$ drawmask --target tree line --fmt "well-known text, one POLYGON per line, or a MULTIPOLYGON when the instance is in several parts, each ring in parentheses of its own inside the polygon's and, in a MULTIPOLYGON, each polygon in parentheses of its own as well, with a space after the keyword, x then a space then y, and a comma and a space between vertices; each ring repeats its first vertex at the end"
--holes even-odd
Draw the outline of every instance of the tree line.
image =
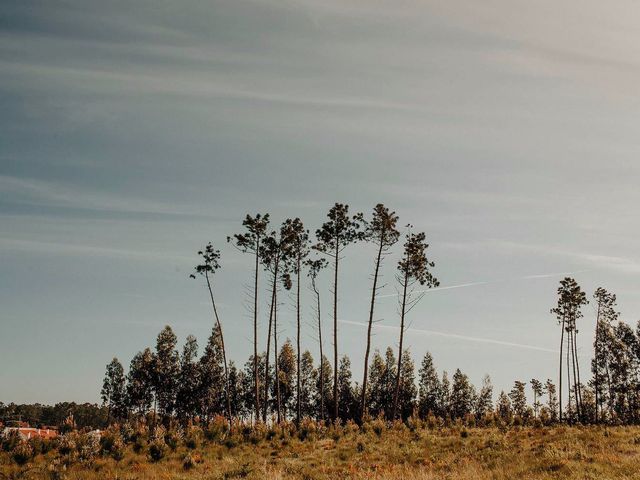
POLYGON ((227 237, 227 241, 251 258, 253 353, 241 369, 228 359, 222 324, 216 304, 215 279, 220 267, 221 252, 210 242, 201 251, 192 278, 203 277, 212 309, 213 329, 201 357, 196 338, 189 336, 179 354, 176 336, 168 326, 158 335, 155 352, 148 348, 135 355, 126 374, 117 358, 108 365, 101 396, 113 419, 135 414, 146 414, 151 411, 164 418, 207 419, 217 415, 254 422, 300 420, 305 417, 321 420, 354 420, 360 423, 366 416, 383 416, 390 420, 406 418, 413 414, 455 419, 471 415, 479 419, 488 413, 502 418, 541 419, 572 422, 637 422, 640 387, 640 331, 618 321, 615 296, 600 287, 594 295, 597 311, 592 378, 585 383, 581 381, 577 346, 578 322, 582 317, 581 308, 589 302, 574 278, 566 278, 559 284, 557 305, 551 310, 561 327, 558 387, 549 379, 543 382, 532 378, 533 405, 527 405, 524 381, 515 381, 512 391, 500 393, 494 407, 489 377, 477 391, 459 369, 450 380, 445 372, 438 376, 428 353, 423 360, 416 380, 413 360, 404 347, 407 316, 420 300, 426 290, 440 284, 432 272, 435 265, 427 256, 426 234, 407 224, 402 234, 398 228, 399 216, 380 203, 366 219, 363 213, 350 214, 348 205, 337 203, 327 213, 327 220, 315 232, 315 242, 300 218, 286 219, 277 229, 270 229, 270 214, 246 215, 240 232, 227 237), (357 242, 369 242, 375 246, 362 382, 353 382, 349 357, 338 352, 339 273, 344 250, 357 242), (403 236, 404 242, 395 270, 399 304, 399 348, 371 354, 371 335, 381 272, 385 259, 403 236), (308 282, 314 294, 318 342, 318 362, 301 344, 301 286, 308 282), (330 266, 331 272, 333 357, 331 362, 323 345, 321 295, 317 282, 318 276, 330 266), (296 340, 278 344, 278 294, 294 290, 296 317, 296 340), (260 349, 258 299, 263 281, 270 295, 266 339, 260 349))

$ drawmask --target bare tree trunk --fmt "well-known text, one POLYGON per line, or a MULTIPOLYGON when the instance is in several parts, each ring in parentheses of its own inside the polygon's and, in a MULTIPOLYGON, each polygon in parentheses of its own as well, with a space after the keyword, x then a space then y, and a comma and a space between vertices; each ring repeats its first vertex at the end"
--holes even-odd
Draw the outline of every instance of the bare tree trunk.
POLYGON ((567 335, 566 358, 567 379, 568 395, 568 407, 569 413, 571 410, 571 389, 572 387, 571 382, 570 359, 570 344, 569 337, 570 333, 568 330, 567 335))
POLYGON ((579 394, 578 390, 577 371, 576 366, 575 337, 575 324, 571 330, 570 330, 568 339, 571 356, 571 365, 573 373, 574 385, 573 385, 575 405, 576 407, 576 414, 580 420, 581 416, 581 408, 579 394))
POLYGON ((269 319, 267 340, 265 362, 265 376, 263 416, 263 420, 266 424, 267 418, 269 391, 269 362, 272 328, 276 298, 278 264, 276 261, 273 278, 272 294, 269 319))
POLYGON ((216 305, 214 299, 208 274, 205 270, 205 276, 213 308, 214 315, 219 331, 223 357, 226 392, 226 403, 228 419, 231 425, 232 417, 230 395, 230 386, 229 379, 227 358, 222 327, 217 311, 216 305))
POLYGON ((600 387, 599 382, 599 366, 598 362, 599 360, 599 331, 601 308, 601 302, 598 302, 596 322, 595 336, 594 349, 594 363, 595 367, 594 372, 595 405, 595 422, 598 423, 599 421, 599 391, 600 387))
POLYGON ((578 353, 577 346, 577 333, 578 333, 576 329, 574 329, 573 344, 574 344, 575 360, 577 377, 577 390, 580 407, 580 412, 583 421, 585 420, 584 415, 585 415, 582 394, 582 388, 580 376, 580 369, 578 353))
POLYGON ((274 361, 275 377, 276 393, 277 415, 277 421, 279 425, 282 421, 281 410, 281 393, 280 389, 279 368, 278 350, 277 335, 277 287, 274 291, 274 313, 273 317, 274 321, 274 329, 273 333, 274 343, 274 361))
POLYGON ((366 414, 366 398, 368 375, 368 362, 370 353, 371 337, 376 292, 377 288, 377 283, 382 252, 383 247, 383 243, 381 238, 376 261, 371 298, 367 336, 364 364, 364 369, 362 386, 360 408, 360 419, 362 420, 366 414))
POLYGON ((323 363, 323 351, 322 334, 321 319, 320 298, 320 294, 315 282, 315 278, 312 278, 312 286, 314 291, 316 295, 317 303, 318 334, 319 341, 320 363, 320 419, 324 421, 324 386, 323 363))
POLYGON ((259 422, 260 415, 259 392, 258 354, 258 307, 258 284, 259 262, 259 258, 260 240, 258 235, 256 244, 255 265, 254 296, 254 355, 253 359, 254 381, 255 411, 255 415, 256 423, 259 422))
POLYGON ((339 407, 338 388, 338 346, 337 325, 338 321, 337 314, 338 290, 338 278, 339 256, 339 246, 338 239, 336 236, 335 257, 334 280, 334 332, 334 370, 333 374, 334 378, 333 385, 333 392, 334 408, 333 421, 338 418, 339 407))
POLYGON ((398 364, 396 376, 394 397, 393 401, 392 420, 395 420, 397 415, 400 386, 401 376, 401 369, 403 352, 403 348, 404 326, 406 302, 408 279, 408 274, 405 273, 403 288, 403 295, 401 311, 401 319, 399 343, 398 364))
POLYGON ((560 423, 562 420, 562 360, 564 340, 565 324, 565 319, 563 318, 561 326, 561 337, 559 359, 559 417, 560 423))
POLYGON ((301 262, 300 251, 298 251, 297 262, 297 287, 296 302, 297 324, 297 401, 297 408, 296 425, 299 426, 301 419, 301 378, 300 374, 301 364, 301 329, 300 306, 300 288, 301 262))

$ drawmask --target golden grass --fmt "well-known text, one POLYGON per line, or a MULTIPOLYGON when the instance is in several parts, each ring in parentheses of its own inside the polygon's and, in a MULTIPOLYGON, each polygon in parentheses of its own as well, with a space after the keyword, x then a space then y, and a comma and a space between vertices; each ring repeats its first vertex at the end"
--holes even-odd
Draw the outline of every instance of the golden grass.
POLYGON ((109 457, 99 457, 91 464, 72 463, 61 475, 48 470, 58 454, 54 452, 39 456, 27 466, 19 467, 4 453, 0 455, 0 477, 33 479, 64 478, 71 480, 111 479, 126 480, 258 479, 262 480, 291 479, 425 480, 446 479, 640 479, 640 427, 557 427, 540 428, 516 427, 505 430, 494 428, 463 429, 455 428, 409 430, 396 427, 384 430, 379 436, 374 432, 352 432, 330 438, 301 440, 279 435, 271 440, 263 440, 255 445, 243 442, 231 447, 210 443, 191 451, 182 446, 156 463, 151 463, 145 453, 136 454, 128 447, 124 459, 118 462, 109 457), (189 453, 202 460, 189 470, 183 468, 183 459, 189 453))

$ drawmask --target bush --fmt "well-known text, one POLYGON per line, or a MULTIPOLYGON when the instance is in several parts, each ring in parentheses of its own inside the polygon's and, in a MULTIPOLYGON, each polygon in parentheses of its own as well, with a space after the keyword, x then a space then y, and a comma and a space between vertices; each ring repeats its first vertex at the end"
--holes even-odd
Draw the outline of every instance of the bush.
POLYGON ((148 453, 151 461, 156 462, 160 461, 164 457, 166 453, 167 447, 164 441, 160 439, 154 439, 149 445, 148 453))
POLYGON ((61 455, 69 455, 76 450, 76 445, 77 447, 76 441, 77 435, 70 433, 71 434, 66 434, 61 438, 58 446, 58 450, 61 455))
POLYGON ((11 452, 11 457, 17 464, 21 466, 27 463, 33 456, 34 452, 32 446, 27 442, 23 441, 18 443, 11 452))
POLYGON ((170 430, 165 434, 164 439, 165 442, 169 447, 172 451, 175 451, 183 437, 182 431, 176 430, 170 430))
POLYGON ((21 443, 21 439, 17 431, 13 430, 7 435, 2 438, 2 449, 6 452, 11 452, 21 443))
POLYGON ((204 431, 204 435, 208 441, 214 441, 218 442, 222 440, 228 431, 229 427, 227 419, 221 416, 216 416, 213 420, 209 422, 204 431))

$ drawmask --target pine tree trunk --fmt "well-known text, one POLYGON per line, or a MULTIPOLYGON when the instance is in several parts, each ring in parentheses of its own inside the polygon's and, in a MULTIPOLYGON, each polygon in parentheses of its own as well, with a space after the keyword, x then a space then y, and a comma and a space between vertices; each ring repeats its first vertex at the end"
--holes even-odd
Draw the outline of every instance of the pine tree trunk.
POLYGON ((569 330, 567 333, 566 360, 567 377, 568 397, 568 411, 571 412, 571 390, 572 386, 571 382, 570 359, 570 351, 569 330))
POLYGON ((232 417, 230 395, 230 386, 229 379, 227 358, 222 327, 217 311, 208 274, 205 271, 205 275, 213 308, 215 320, 219 331, 223 357, 226 392, 226 404, 228 419, 231 425, 232 417))
POLYGON ((401 312, 401 317, 400 332, 399 345, 398 364, 396 376, 392 415, 391 419, 395 420, 397 416, 400 386, 401 376, 401 370, 403 350, 404 326, 406 302, 408 279, 408 273, 406 271, 403 286, 403 294, 401 312))
POLYGON ((337 236, 335 239, 336 244, 335 249, 335 258, 334 281, 334 332, 334 373, 333 390, 334 410, 333 419, 337 421, 339 409, 338 386, 338 347, 337 324, 338 320, 337 315, 338 289, 338 278, 339 256, 339 244, 337 236))
POLYGON ((578 356, 577 343, 577 329, 574 329, 573 340, 575 356, 576 373, 577 383, 577 394, 578 396, 580 413, 583 421, 585 420, 584 416, 584 412, 582 394, 582 388, 580 376, 580 368, 578 356))
POLYGON ((377 288, 377 283, 382 252, 383 244, 382 238, 380 239, 380 243, 376 261, 373 283, 371 298, 369 317, 364 365, 364 369, 362 386, 360 408, 360 418, 361 422, 366 414, 366 394, 368 377, 368 362, 370 353, 371 337, 376 292, 377 288))
POLYGON ((258 340, 257 336, 258 324, 258 284, 259 262, 259 255, 260 241, 258 235, 256 243, 255 266, 254 293, 254 355, 253 359, 254 381, 255 411, 255 419, 256 423, 259 422, 260 414, 259 391, 258 355, 258 340))
POLYGON ((594 347, 594 378, 595 400, 595 422, 598 423, 599 421, 599 364, 599 327, 601 308, 601 302, 598 302, 596 322, 595 338, 594 347))
POLYGON ((297 286, 296 303, 297 325, 297 402, 297 408, 296 425, 299 427, 301 419, 301 379, 300 375, 301 363, 301 329, 300 306, 300 287, 301 265, 301 254, 299 250, 297 260, 297 286))
POLYGON ((315 278, 312 278, 312 283, 313 289, 316 295, 317 303, 318 334, 319 341, 320 363, 320 419, 324 421, 324 377, 322 369, 323 363, 323 351, 322 336, 321 319, 320 298, 320 294, 315 282, 315 278))
POLYGON ((274 363, 275 375, 276 395, 277 417, 277 421, 279 425, 282 421, 281 400, 280 382, 279 373, 278 344, 277 341, 277 287, 274 291, 274 304, 275 302, 273 320, 274 318, 274 328, 273 332, 274 344, 274 363))
POLYGON ((563 318, 561 325, 561 337, 559 359, 559 417, 559 421, 562 422, 562 360, 564 340, 565 324, 565 319, 563 318))
POLYGON ((276 296, 277 283, 278 261, 276 261, 276 265, 274 271, 272 289, 272 293, 270 311, 269 319, 267 340, 265 362, 265 376, 263 416, 263 420, 266 424, 267 419, 269 391, 269 382, 270 378, 269 373, 269 360, 271 341, 272 329, 276 296))

